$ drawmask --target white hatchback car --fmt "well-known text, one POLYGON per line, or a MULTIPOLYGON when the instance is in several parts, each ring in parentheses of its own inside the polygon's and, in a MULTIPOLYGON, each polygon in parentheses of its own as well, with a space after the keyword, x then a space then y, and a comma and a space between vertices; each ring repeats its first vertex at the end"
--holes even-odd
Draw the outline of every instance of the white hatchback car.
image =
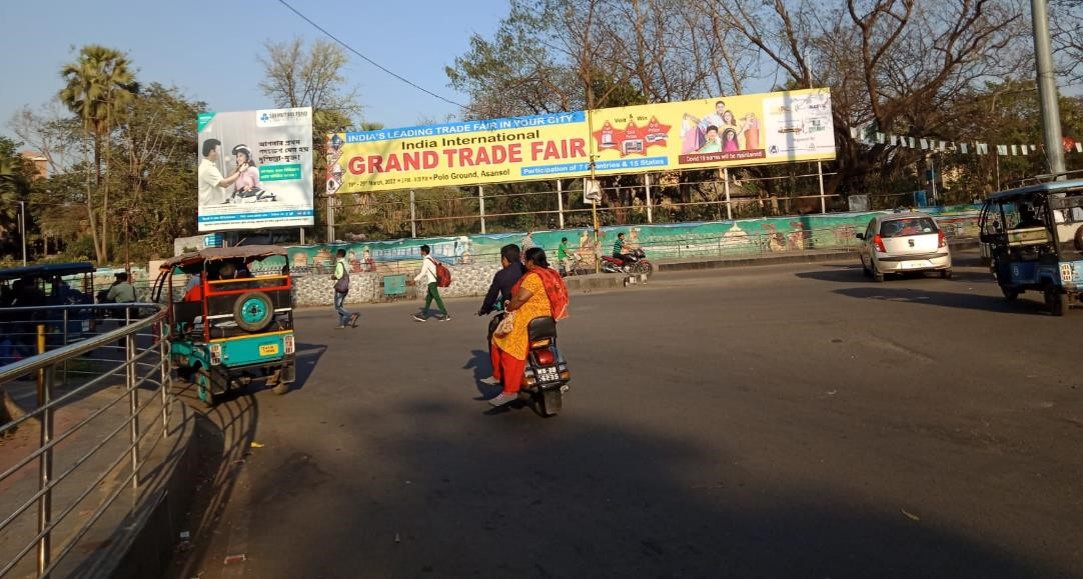
POLYGON ((866 276, 872 277, 878 282, 883 282, 885 274, 898 274, 923 271, 938 271, 943 279, 951 278, 952 272, 952 261, 946 237, 933 218, 926 214, 914 212, 879 215, 870 221, 865 232, 856 234, 857 239, 862 240, 859 250, 863 270, 866 276))

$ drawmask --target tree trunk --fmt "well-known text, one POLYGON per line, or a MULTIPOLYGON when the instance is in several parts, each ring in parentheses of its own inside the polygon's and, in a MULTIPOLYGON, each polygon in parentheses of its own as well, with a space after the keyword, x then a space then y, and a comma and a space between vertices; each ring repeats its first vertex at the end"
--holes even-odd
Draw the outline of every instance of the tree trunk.
MULTIPOLYGON (((88 214, 88 219, 92 237, 92 241, 95 252, 96 262, 100 265, 104 265, 104 257, 99 240, 97 225, 96 213, 93 201, 93 193, 88 183, 86 195, 86 202, 88 214)), ((99 154, 99 149, 96 140, 94 153, 97 178, 100 182, 100 166, 98 162, 99 154)), ((84 139, 84 158, 86 158, 86 148, 84 139)))

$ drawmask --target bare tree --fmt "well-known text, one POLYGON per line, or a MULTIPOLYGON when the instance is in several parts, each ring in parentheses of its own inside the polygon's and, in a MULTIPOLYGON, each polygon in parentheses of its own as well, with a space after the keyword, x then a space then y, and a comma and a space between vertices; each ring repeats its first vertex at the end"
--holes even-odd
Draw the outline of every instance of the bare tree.
POLYGON ((79 147, 78 135, 80 126, 78 120, 64 114, 64 107, 55 97, 45 104, 36 112, 28 105, 13 113, 7 124, 21 141, 42 155, 46 160, 50 173, 55 175, 66 172, 78 161, 79 147))
POLYGON ((899 162, 911 162, 882 145, 868 152, 858 147, 847 128, 870 124, 880 131, 933 137, 951 130, 951 121, 958 108, 982 82, 1011 76, 1025 57, 1021 42, 1028 30, 1015 0, 839 0, 832 9, 812 0, 713 0, 713 7, 784 75, 786 87, 828 86, 832 89, 840 169, 827 186, 832 193, 842 181, 874 171, 890 171, 899 162))

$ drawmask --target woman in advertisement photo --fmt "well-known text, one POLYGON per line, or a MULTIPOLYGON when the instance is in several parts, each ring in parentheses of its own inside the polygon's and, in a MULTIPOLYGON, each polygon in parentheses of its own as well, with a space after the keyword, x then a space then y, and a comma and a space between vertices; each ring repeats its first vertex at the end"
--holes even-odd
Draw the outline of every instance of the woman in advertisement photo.
POLYGON ((263 197, 259 179, 260 175, 259 170, 252 158, 251 150, 245 144, 238 144, 231 151, 235 158, 236 170, 238 177, 234 184, 234 192, 230 199, 233 204, 255 195, 258 199, 263 197))

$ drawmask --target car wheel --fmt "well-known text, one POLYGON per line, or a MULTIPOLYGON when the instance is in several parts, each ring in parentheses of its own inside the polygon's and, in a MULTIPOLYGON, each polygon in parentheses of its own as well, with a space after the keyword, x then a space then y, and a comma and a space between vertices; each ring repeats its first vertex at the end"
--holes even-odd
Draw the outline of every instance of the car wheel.
POLYGON ((885 279, 885 274, 879 271, 875 270, 873 272, 873 278, 876 283, 883 283, 885 279))
POLYGON ((940 277, 943 279, 951 279, 953 275, 953 271, 950 269, 945 269, 940 271, 940 277))
POLYGON ((872 272, 866 264, 865 261, 864 256, 861 256, 860 258, 863 276, 868 277, 872 277, 872 272))
POLYGON ((1056 316, 1063 316, 1067 308, 1067 294, 1057 291, 1054 287, 1049 286, 1044 289, 1045 304, 1051 315, 1056 316))
POLYGON ((248 292, 240 295, 234 304, 233 313, 235 321, 240 328, 248 332, 259 332, 268 326, 274 317, 274 308, 269 296, 261 292, 248 292))

